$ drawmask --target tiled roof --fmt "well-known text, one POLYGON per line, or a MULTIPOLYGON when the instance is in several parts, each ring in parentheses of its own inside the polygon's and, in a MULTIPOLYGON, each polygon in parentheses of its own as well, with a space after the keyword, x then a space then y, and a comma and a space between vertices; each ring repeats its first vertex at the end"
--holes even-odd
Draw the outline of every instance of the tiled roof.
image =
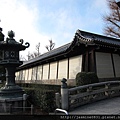
POLYGON ((78 39, 80 43, 86 44, 86 42, 89 46, 89 44, 102 46, 107 47, 115 48, 120 49, 120 40, 118 39, 113 38, 109 37, 108 37, 101 35, 96 34, 83 31, 79 30, 77 30, 77 33, 76 31, 75 36, 72 42, 64 45, 55 49, 52 50, 39 56, 39 57, 32 59, 23 63, 20 67, 30 64, 36 63, 36 62, 45 60, 51 57, 52 57, 63 54, 64 53, 68 50, 69 50, 69 49, 71 46, 74 47, 76 36, 77 38, 78 39))
POLYGON ((101 35, 96 34, 83 31, 77 30, 76 34, 79 35, 77 36, 81 38, 79 40, 83 42, 83 41, 87 43, 88 42, 98 45, 102 46, 103 45, 109 47, 107 46, 112 47, 118 47, 116 48, 120 49, 120 39, 118 39, 114 38, 101 35))
POLYGON ((68 49, 71 44, 72 43, 67 43, 69 44, 66 44, 62 46, 52 50, 43 54, 38 57, 35 58, 28 61, 23 62, 23 65, 22 63, 21 67, 27 64, 33 63, 38 61, 43 60, 50 57, 60 54, 64 52, 68 49))

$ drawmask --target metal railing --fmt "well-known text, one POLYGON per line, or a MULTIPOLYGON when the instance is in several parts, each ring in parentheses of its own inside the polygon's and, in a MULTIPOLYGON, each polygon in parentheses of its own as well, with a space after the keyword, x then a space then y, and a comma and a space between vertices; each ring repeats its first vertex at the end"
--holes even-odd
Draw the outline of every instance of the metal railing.
POLYGON ((67 111, 59 108, 58 107, 55 111, 55 115, 59 115, 56 113, 60 112, 58 113, 64 113, 65 115, 69 115, 67 111))

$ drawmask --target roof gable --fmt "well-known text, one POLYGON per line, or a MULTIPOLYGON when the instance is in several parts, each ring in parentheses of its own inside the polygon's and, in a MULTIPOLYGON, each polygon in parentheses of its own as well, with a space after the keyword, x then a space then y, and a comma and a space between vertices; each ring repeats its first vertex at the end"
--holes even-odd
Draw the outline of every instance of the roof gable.
POLYGON ((77 30, 76 34, 77 38, 77 40, 78 38, 80 43, 88 44, 89 45, 90 44, 102 46, 107 47, 120 49, 120 40, 115 38, 105 36, 96 34, 83 31, 79 30, 77 30))

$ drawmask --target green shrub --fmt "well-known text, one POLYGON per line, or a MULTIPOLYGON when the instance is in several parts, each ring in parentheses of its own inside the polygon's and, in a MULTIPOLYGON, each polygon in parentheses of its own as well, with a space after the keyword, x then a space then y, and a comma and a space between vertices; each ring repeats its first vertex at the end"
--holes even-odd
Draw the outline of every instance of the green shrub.
POLYGON ((42 109, 47 112, 53 112, 55 109, 55 101, 54 103, 55 97, 55 93, 52 91, 45 91, 47 92, 43 92, 40 97, 39 95, 39 98, 37 98, 39 104, 42 109), (41 100, 40 98, 41 96, 41 100))
POLYGON ((93 72, 88 72, 87 74, 89 78, 90 84, 97 83, 99 82, 98 76, 93 72))
POLYGON ((26 94, 29 95, 27 102, 27 104, 29 107, 32 103, 37 109, 37 107, 41 109, 46 112, 54 112, 54 111, 56 107, 55 102, 55 94, 56 92, 60 92, 61 86, 59 85, 47 85, 43 84, 29 83, 17 83, 17 85, 21 86, 25 91, 26 94))
POLYGON ((44 91, 40 89, 36 88, 25 88, 24 91, 25 89, 25 93, 29 95, 28 99, 27 102, 28 100, 28 105, 31 105, 29 103, 33 104, 35 107, 38 107, 42 110, 46 112, 53 112, 55 109, 55 92, 51 90, 48 90, 44 91))
POLYGON ((99 80, 97 76, 94 72, 79 72, 76 76, 76 85, 79 86, 90 84, 99 82, 99 80))
POLYGON ((58 92, 60 91, 61 87, 61 85, 50 85, 44 84, 30 83, 17 83, 17 85, 21 86, 19 87, 28 88, 32 88, 41 89, 43 91, 44 89, 44 91, 48 90, 52 90, 58 92))
POLYGON ((0 88, 5 86, 6 82, 5 79, 3 82, 3 79, 1 84, 0 82, 0 88))
POLYGON ((86 73, 87 72, 79 72, 76 76, 76 85, 79 86, 89 84, 89 79, 86 73))
POLYGON ((29 96, 27 100, 27 106, 31 107, 30 106, 32 103, 34 106, 35 101, 34 97, 35 99, 35 90, 32 88, 24 88, 26 94, 29 96))

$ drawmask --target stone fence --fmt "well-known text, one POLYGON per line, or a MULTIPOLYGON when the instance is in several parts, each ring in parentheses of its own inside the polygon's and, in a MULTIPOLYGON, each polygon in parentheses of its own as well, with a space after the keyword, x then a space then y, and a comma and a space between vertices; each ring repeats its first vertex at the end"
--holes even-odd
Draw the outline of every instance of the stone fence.
POLYGON ((100 100, 113 97, 118 96, 120 95, 120 81, 110 81, 97 83, 85 85, 72 88, 68 89, 66 81, 67 81, 67 80, 63 78, 61 87, 61 97, 59 93, 56 93, 56 103, 57 107, 65 110, 69 111, 75 108, 85 104, 94 102, 100 100), (61 106, 60 104, 61 102, 61 106))

